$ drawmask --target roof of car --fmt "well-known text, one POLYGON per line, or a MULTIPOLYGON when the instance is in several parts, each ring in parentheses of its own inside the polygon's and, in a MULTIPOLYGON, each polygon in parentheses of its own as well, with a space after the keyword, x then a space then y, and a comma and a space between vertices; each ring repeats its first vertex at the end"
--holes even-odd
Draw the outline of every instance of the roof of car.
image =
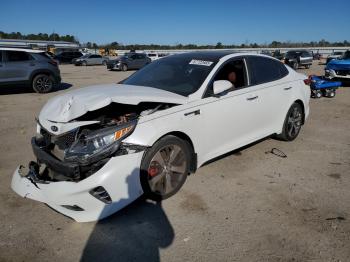
POLYGON ((190 52, 178 54, 176 55, 186 57, 197 59, 200 59, 213 61, 217 61, 226 56, 232 54, 239 53, 231 50, 221 50, 219 51, 200 51, 190 52))
POLYGON ((17 48, 6 48, 0 47, 0 50, 5 51, 19 51, 33 53, 39 53, 44 52, 46 51, 40 50, 29 49, 17 48))

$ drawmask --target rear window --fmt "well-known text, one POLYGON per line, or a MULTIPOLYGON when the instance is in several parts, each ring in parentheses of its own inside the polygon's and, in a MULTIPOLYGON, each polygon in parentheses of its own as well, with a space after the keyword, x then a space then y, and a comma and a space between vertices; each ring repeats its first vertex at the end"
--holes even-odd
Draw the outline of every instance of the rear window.
POLYGON ((21 51, 6 51, 6 55, 8 63, 9 62, 14 62, 25 61, 32 60, 33 59, 31 55, 29 53, 21 51))
POLYGON ((288 70, 283 63, 280 62, 276 60, 263 57, 248 57, 248 61, 249 71, 251 81, 251 85, 256 85, 273 81, 280 79, 287 75, 288 75, 288 70))

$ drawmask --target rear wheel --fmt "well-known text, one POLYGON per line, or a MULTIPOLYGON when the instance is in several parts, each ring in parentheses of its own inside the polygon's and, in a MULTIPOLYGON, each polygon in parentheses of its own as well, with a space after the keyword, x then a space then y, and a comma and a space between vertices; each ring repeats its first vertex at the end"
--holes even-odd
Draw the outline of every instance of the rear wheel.
POLYGON ((170 135, 162 138, 151 147, 146 153, 141 164, 141 183, 144 191, 147 197, 154 200, 160 200, 168 198, 177 193, 184 183, 190 171, 191 151, 192 153, 191 147, 188 142, 181 139, 175 136, 171 136, 170 135))
POLYGON ((53 89, 54 85, 54 80, 52 76, 44 74, 39 74, 33 78, 32 85, 33 90, 38 93, 47 93, 51 91, 53 89))
POLYGON ((316 90, 315 97, 317 98, 321 98, 322 96, 322 91, 320 90, 316 90))
POLYGON ((279 135, 277 137, 285 141, 291 141, 295 139, 298 135, 301 129, 303 119, 304 115, 303 113, 302 106, 298 103, 294 102, 288 111, 284 122, 282 133, 279 135))

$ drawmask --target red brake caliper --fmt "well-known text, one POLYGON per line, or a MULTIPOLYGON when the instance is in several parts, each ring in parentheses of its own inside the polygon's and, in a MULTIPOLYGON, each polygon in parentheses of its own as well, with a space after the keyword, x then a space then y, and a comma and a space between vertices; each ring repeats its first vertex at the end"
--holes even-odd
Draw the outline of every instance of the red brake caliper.
POLYGON ((159 170, 155 162, 152 162, 148 170, 148 173, 150 177, 152 177, 156 176, 159 172, 159 170))

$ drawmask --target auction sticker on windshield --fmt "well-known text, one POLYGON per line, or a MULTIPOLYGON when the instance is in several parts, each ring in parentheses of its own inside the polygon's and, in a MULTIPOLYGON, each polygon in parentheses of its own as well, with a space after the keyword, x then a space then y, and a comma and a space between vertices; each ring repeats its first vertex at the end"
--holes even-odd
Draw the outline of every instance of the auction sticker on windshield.
POLYGON ((210 66, 214 63, 210 61, 198 60, 192 59, 189 64, 197 65, 210 66))

